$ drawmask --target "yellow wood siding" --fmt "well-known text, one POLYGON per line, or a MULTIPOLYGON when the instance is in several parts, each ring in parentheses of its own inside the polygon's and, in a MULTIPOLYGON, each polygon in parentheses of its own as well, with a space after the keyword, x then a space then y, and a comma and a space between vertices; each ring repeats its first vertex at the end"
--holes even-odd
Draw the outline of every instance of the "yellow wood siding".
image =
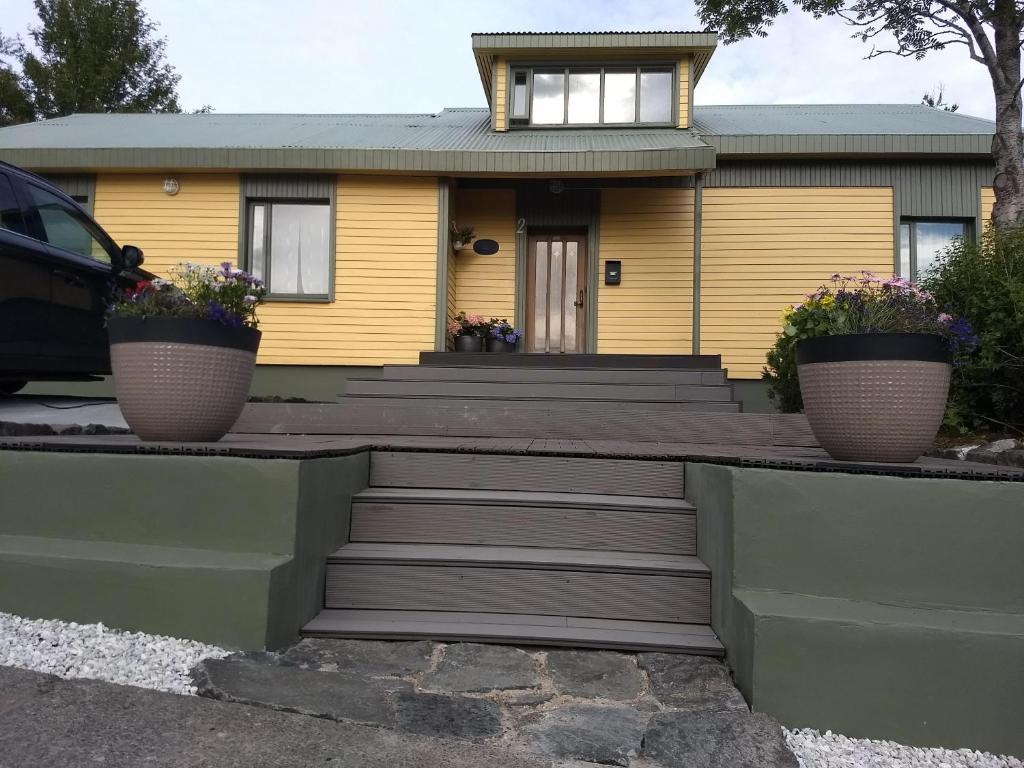
POLYGON ((982 222, 981 225, 983 229, 990 223, 995 202, 995 197, 994 188, 990 187, 981 187, 980 192, 980 214, 982 222))
POLYGON ((145 250, 145 269, 162 275, 179 262, 218 264, 223 261, 237 261, 240 178, 235 174, 98 174, 96 181, 94 216, 119 244, 133 244, 145 250), (168 175, 180 182, 180 191, 174 197, 163 192, 163 182, 168 175))
POLYGON ((835 272, 847 273, 867 269, 887 276, 893 272, 893 196, 891 188, 717 188, 704 191, 702 222, 701 295, 701 352, 720 355, 732 378, 759 378, 767 353, 780 329, 779 316, 786 306, 797 303, 835 272))
POLYGON ((657 353, 690 354, 692 337, 693 189, 607 189, 602 191, 599 237, 599 261, 616 260, 622 261, 622 283, 617 286, 606 286, 598 275, 598 318, 597 351, 601 353, 657 353))
POLYGON ((689 78, 690 57, 682 57, 678 65, 678 127, 683 128, 688 128, 690 123, 689 106, 689 91, 690 87, 689 78))
MULTIPOLYGON (((387 362, 415 362, 420 351, 433 349, 434 337, 438 198, 437 179, 428 177, 343 176, 337 183, 335 301, 328 303, 270 301, 259 309, 263 337, 258 361, 267 364, 331 364, 378 365, 387 362)), ((135 244, 146 250, 145 268, 162 275, 181 260, 214 264, 238 259, 239 176, 231 174, 176 174, 182 190, 173 198, 162 191, 163 175, 100 175, 97 180, 96 217, 118 242, 135 244)))
POLYGON ((260 316, 264 335, 259 356, 262 363, 372 365, 416 362, 420 351, 434 349, 436 286, 438 187, 436 178, 346 175, 338 178, 337 189, 335 296, 332 303, 271 302, 261 307, 260 316))
POLYGON ((495 131, 507 131, 507 77, 508 63, 504 57, 496 57, 495 64, 494 80, 495 84, 494 102, 495 118, 495 131))
POLYGON ((455 217, 459 227, 474 227, 476 237, 496 240, 499 245, 498 253, 488 256, 478 256, 470 250, 460 251, 455 259, 456 283, 456 311, 481 314, 487 317, 507 318, 515 323, 515 191, 511 189, 459 189, 456 196, 455 217))

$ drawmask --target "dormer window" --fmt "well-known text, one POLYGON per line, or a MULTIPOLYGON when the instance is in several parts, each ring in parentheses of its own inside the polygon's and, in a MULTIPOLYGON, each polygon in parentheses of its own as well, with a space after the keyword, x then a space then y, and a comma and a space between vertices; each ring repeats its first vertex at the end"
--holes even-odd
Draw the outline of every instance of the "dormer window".
POLYGON ((675 82, 674 67, 644 65, 640 66, 547 67, 543 66, 512 68, 510 120, 513 126, 626 125, 669 126, 674 125, 675 82))

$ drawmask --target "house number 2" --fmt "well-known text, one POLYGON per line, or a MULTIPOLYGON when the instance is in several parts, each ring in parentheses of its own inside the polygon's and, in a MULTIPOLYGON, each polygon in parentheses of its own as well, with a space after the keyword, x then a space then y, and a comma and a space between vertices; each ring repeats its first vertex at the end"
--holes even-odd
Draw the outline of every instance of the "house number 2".
POLYGON ((516 234, 526 234, 526 218, 519 218, 517 222, 516 234))

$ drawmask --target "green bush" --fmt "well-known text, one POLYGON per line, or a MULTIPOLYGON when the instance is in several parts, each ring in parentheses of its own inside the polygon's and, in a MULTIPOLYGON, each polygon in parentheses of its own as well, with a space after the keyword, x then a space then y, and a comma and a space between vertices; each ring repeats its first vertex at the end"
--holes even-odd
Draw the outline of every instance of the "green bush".
POLYGON ((999 230, 989 228, 978 244, 962 240, 950 247, 922 282, 946 311, 965 318, 972 325, 978 344, 975 353, 954 370, 946 425, 960 431, 1004 429, 1024 430, 1024 227, 999 230))

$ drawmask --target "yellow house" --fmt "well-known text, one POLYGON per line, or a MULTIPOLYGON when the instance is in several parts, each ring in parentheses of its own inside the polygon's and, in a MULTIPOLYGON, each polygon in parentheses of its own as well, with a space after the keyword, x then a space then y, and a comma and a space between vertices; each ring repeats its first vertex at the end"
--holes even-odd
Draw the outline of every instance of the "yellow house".
POLYGON ((508 319, 525 330, 523 351, 549 354, 594 353, 719 354, 748 409, 759 408, 759 375, 778 328, 778 313, 835 272, 866 270, 916 276, 954 235, 975 236, 992 203, 991 122, 917 105, 694 106, 694 94, 716 48, 716 35, 706 32, 477 34, 471 44, 489 107, 397 115, 83 114, 0 130, 0 158, 46 174, 87 205, 116 240, 144 248, 147 268, 160 273, 180 261, 238 262, 265 278, 273 296, 261 313, 263 337, 255 389, 259 393, 334 397, 350 375, 365 376, 386 363, 415 362, 421 351, 447 349, 446 322, 459 310, 508 319), (476 241, 456 251, 451 246, 450 226, 473 228, 476 241))

